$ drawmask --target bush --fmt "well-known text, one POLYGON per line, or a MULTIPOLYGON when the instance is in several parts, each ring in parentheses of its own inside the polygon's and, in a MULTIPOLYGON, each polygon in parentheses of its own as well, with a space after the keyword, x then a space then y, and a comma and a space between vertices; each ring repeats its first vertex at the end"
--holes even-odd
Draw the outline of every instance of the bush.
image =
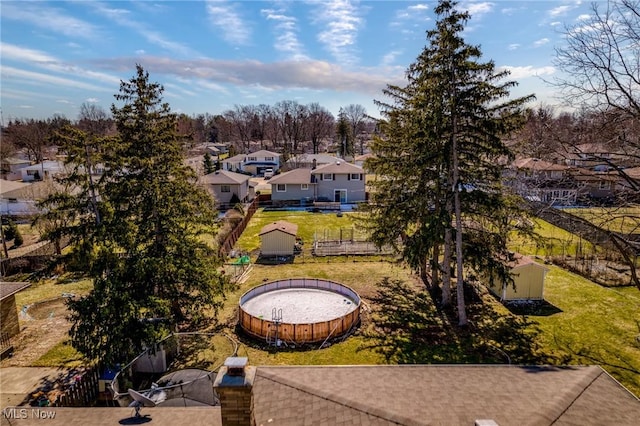
POLYGON ((24 242, 23 238, 19 230, 16 228, 14 240, 14 246, 17 247, 21 246, 24 242))
POLYGON ((6 240, 11 240, 15 238, 17 233, 20 233, 18 232, 18 228, 17 226, 13 220, 9 219, 8 221, 8 225, 4 227, 4 236, 6 240))

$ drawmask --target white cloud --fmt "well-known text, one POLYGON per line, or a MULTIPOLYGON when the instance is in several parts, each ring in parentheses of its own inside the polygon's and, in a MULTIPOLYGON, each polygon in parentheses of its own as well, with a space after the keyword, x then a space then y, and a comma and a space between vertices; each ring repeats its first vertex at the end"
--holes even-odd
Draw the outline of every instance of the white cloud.
MULTIPOLYGON (((139 61, 145 69, 153 69, 155 73, 166 74, 182 81, 194 83, 201 80, 223 86, 228 84, 247 87, 259 86, 266 90, 278 90, 298 88, 317 90, 351 91, 376 95, 388 84, 404 84, 404 79, 402 70, 363 69, 356 71, 348 70, 339 65, 317 60, 285 61, 267 63, 255 60, 235 61, 204 59, 186 61, 148 56, 139 61)), ((96 65, 119 70, 124 66, 130 66, 132 59, 128 58, 110 59, 99 60, 96 65)))
POLYGON ((10 44, 0 42, 0 52, 3 58, 25 63, 39 67, 54 72, 71 75, 72 77, 89 78, 106 83, 119 85, 120 79, 110 75, 94 71, 87 70, 72 64, 65 63, 54 57, 46 53, 36 50, 10 44))
POLYGON ((516 80, 532 77, 535 77, 554 74, 557 70, 552 66, 546 66, 537 68, 532 66, 504 66, 498 68, 501 70, 508 70, 510 73, 510 77, 516 80))
POLYGON ((495 3, 487 2, 482 2, 478 3, 474 2, 466 2, 460 5, 460 9, 468 11, 473 18, 477 18, 492 11, 495 3))
POLYGON ((536 40, 533 44, 533 46, 537 48, 549 43, 551 39, 547 38, 541 38, 543 39, 536 40))
POLYGON ((414 11, 418 10, 422 11, 423 10, 429 10, 430 8, 428 5, 424 4, 416 4, 418 5, 413 5, 408 7, 407 9, 410 10, 414 11))
POLYGON ((87 2, 82 4, 84 4, 95 9, 99 13, 122 27, 128 28, 136 32, 149 42, 169 51, 184 56, 202 56, 202 55, 185 45, 168 39, 160 33, 147 27, 143 22, 137 21, 131 18, 131 12, 125 9, 113 8, 108 5, 98 2, 87 2))
POLYGON ((135 51, 135 54, 138 55, 143 55, 147 52, 143 49, 139 49, 135 51))
POLYGON ((578 21, 589 20, 591 17, 591 15, 587 14, 581 14, 575 19, 578 21))
POLYGON ((72 104, 72 102, 68 100, 64 99, 60 99, 55 101, 57 102, 55 103, 68 104, 68 105, 72 104))
POLYGON ((210 22, 216 27, 217 31, 227 42, 231 43, 244 45, 249 43, 251 35, 251 30, 248 25, 236 11, 234 5, 222 0, 208 0, 206 9, 210 22))
POLYGON ((359 29, 363 23, 363 19, 359 16, 360 12, 351 2, 342 0, 333 0, 327 3, 324 2, 320 3, 316 11, 318 16, 317 20, 320 25, 326 29, 320 32, 317 38, 333 56, 342 64, 349 65, 357 62, 356 51, 355 46, 359 29))
POLYGON ((400 33, 408 37, 424 34, 424 24, 430 20, 428 13, 431 8, 424 4, 419 4, 406 7, 398 10, 394 13, 394 17, 390 21, 389 26, 395 29, 395 28, 399 29, 400 33))
POLYGON ((18 108, 23 109, 30 109, 34 108, 33 106, 29 105, 19 105, 18 108))
POLYGON ((14 67, 2 66, 1 70, 2 78, 21 80, 27 83, 34 84, 49 84, 87 90, 98 91, 108 91, 113 90, 110 88, 106 88, 87 83, 81 82, 76 79, 70 79, 29 71, 19 69, 14 67))
POLYGON ((517 50, 521 45, 518 43, 513 43, 508 46, 508 50, 517 50))
POLYGON ((382 66, 388 66, 393 65, 394 62, 397 56, 403 53, 403 51, 401 50, 394 50, 385 54, 382 59, 382 66))
POLYGON ((99 103, 99 99, 94 97, 90 97, 92 98, 87 98, 85 101, 85 102, 90 103, 99 103))
POLYGON ((67 36, 72 37, 95 38, 98 33, 98 28, 92 24, 64 14, 55 8, 47 7, 43 2, 2 2, 2 18, 28 23, 40 28, 67 36))
POLYGON ((290 59, 299 60, 307 59, 308 57, 304 54, 302 45, 298 39, 297 35, 298 31, 297 21, 295 17, 286 15, 282 10, 277 11, 272 9, 262 9, 261 12, 264 17, 268 20, 276 22, 275 28, 278 32, 274 46, 278 50, 288 54, 290 59))

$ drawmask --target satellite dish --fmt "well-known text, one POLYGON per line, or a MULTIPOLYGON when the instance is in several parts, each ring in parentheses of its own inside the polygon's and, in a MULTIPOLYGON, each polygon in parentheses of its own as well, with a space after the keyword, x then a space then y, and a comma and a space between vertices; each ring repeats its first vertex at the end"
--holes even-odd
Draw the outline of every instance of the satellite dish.
POLYGON ((128 389, 128 393, 133 400, 129 406, 135 408, 135 417, 141 417, 140 413, 141 407, 154 407, 158 404, 166 400, 167 395, 165 391, 161 389, 158 389, 158 385, 154 383, 149 391, 142 393, 132 389, 128 389))

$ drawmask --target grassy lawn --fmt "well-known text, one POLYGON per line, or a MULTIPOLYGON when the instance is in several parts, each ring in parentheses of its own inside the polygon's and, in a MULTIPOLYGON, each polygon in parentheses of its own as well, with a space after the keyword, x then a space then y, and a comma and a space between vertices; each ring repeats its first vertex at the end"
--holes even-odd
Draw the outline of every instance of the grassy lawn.
POLYGON ((284 220, 298 225, 298 236, 303 239, 305 246, 309 246, 313 243, 315 234, 322 236, 325 230, 329 230, 350 229, 355 226, 353 220, 357 213, 343 213, 341 218, 334 213, 314 213, 303 211, 264 211, 264 209, 259 209, 252 218, 249 224, 236 244, 236 248, 250 253, 258 251, 260 247, 259 231, 266 225, 275 221, 284 220))
POLYGON ((566 209, 565 211, 574 215, 581 217, 598 226, 611 231, 625 233, 640 233, 640 206, 634 207, 597 208, 584 208, 566 209))
POLYGON ((59 280, 44 280, 36 283, 32 283, 30 287, 16 294, 15 298, 17 307, 30 305, 34 303, 61 297, 63 293, 72 293, 80 295, 87 294, 93 287, 92 283, 89 279, 73 280, 61 279, 59 280))
POLYGON ((560 363, 577 364, 599 364, 624 385, 637 395, 640 395, 640 291, 632 287, 612 289, 605 288, 581 277, 554 266, 548 266, 550 270, 545 283, 545 300, 553 306, 541 315, 530 315, 529 319, 534 321, 534 325, 540 329, 539 341, 546 352, 553 355, 560 363))
POLYGON ((580 251, 584 253, 591 253, 594 249, 592 244, 582 239, 578 236, 540 219, 535 219, 535 231, 543 240, 537 243, 533 241, 516 236, 512 237, 509 245, 511 250, 525 255, 542 256, 557 256, 565 254, 575 255, 576 251, 580 251))

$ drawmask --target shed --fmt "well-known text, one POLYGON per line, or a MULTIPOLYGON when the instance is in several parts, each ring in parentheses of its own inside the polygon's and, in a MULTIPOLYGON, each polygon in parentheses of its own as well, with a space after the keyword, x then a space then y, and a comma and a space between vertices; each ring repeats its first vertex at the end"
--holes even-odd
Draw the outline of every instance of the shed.
POLYGON ((544 282, 548 269, 544 266, 536 262, 530 257, 517 254, 514 261, 511 264, 511 272, 514 282, 513 284, 504 282, 500 283, 496 279, 489 289, 503 301, 532 300, 544 300, 544 282))
POLYGON ((0 334, 0 351, 4 355, 5 348, 10 350, 9 339, 19 333, 20 329, 19 325, 17 308, 15 298, 15 294, 31 286, 26 282, 0 282, 0 334))
POLYGON ((261 256, 290 256, 294 255, 294 251, 296 240, 298 225, 284 221, 277 221, 264 226, 259 233, 261 240, 261 256))

